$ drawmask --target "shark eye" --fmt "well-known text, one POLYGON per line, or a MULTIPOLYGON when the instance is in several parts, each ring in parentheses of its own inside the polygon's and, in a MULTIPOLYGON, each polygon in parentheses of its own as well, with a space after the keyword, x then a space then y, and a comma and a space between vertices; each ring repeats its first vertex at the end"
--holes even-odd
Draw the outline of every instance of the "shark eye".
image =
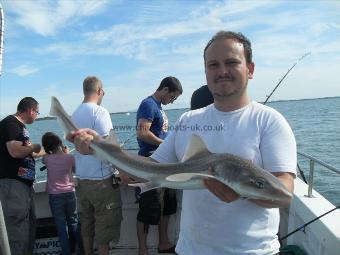
POLYGON ((262 189, 264 188, 264 180, 260 179, 256 179, 258 180, 255 180, 255 184, 257 188, 262 189))

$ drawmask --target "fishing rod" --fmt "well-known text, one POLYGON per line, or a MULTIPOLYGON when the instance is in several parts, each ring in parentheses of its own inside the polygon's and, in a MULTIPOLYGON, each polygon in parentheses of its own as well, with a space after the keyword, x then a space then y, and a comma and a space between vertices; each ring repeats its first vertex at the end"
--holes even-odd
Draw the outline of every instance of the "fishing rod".
POLYGON ((311 54, 311 52, 307 52, 309 53, 306 53, 297 60, 288 70, 285 74, 279 81, 278 83, 274 88, 269 95, 266 96, 266 99, 264 103, 263 102, 264 106, 268 101, 271 96, 272 96, 275 91, 279 86, 282 82, 287 76, 290 72, 302 59, 311 54))
POLYGON ((304 231, 306 227, 307 226, 315 221, 328 214, 334 211, 335 210, 340 208, 340 205, 339 205, 334 208, 321 215, 306 223, 299 227, 293 231, 291 232, 279 239, 280 242, 285 239, 287 238, 298 231, 302 230, 304 231))
POLYGON ((120 146, 122 149, 124 145, 129 141, 136 136, 136 133, 132 133, 129 137, 120 144, 120 146))
MULTIPOLYGON (((282 82, 287 76, 290 72, 302 59, 311 54, 311 52, 307 52, 298 59, 288 70, 284 75, 279 81, 277 85, 274 88, 269 95, 266 96, 266 101, 262 104, 265 105, 276 90, 282 82)), ((301 176, 302 176, 304 182, 307 183, 306 179, 305 178, 304 174, 299 165, 298 163, 297 166, 297 167, 301 176)))

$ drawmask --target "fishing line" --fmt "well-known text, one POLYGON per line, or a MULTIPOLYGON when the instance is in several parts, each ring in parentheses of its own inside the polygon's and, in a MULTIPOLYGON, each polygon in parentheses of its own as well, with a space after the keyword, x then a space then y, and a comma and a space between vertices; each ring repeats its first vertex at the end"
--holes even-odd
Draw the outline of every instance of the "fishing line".
MULTIPOLYGON (((270 98, 282 82, 287 76, 290 72, 302 59, 311 54, 311 52, 308 52, 303 55, 293 64, 279 81, 277 85, 274 88, 269 95, 265 96, 267 97, 263 105, 267 105, 266 104, 270 98)), ((297 167, 302 178, 305 183, 307 183, 304 173, 301 169, 298 163, 297 162, 297 167)))
POLYGON ((310 221, 304 224, 293 231, 289 233, 281 238, 279 238, 279 240, 280 242, 285 239, 287 238, 298 231, 303 230, 301 231, 305 232, 306 225, 307 226, 315 221, 328 214, 340 208, 340 205, 338 205, 338 206, 317 217, 310 221))
POLYGON ((306 184, 308 184, 303 171, 300 167, 299 164, 297 164, 297 168, 303 180, 306 184))
POLYGON ((264 106, 268 101, 271 96, 272 96, 275 91, 279 86, 282 82, 287 76, 290 72, 302 59, 311 54, 311 52, 307 52, 309 53, 306 53, 297 60, 288 70, 285 74, 279 81, 278 83, 274 88, 269 95, 265 96, 267 97, 264 103, 263 102, 264 106))
POLYGON ((136 136, 136 133, 132 133, 129 137, 120 144, 120 146, 122 149, 124 145, 129 141, 136 136))

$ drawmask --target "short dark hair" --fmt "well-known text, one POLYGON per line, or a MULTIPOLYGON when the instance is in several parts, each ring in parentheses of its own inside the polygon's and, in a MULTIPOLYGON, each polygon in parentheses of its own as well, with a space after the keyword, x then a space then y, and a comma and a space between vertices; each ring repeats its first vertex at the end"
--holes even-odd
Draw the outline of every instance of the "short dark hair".
POLYGON ((162 90, 162 89, 167 87, 169 91, 169 92, 173 92, 178 91, 181 95, 183 92, 182 86, 180 82, 176 77, 169 76, 165 78, 161 81, 161 82, 157 90, 158 91, 162 90))
POLYGON ((220 31, 216 33, 207 44, 204 50, 204 55, 203 53, 204 61, 205 63, 205 57, 207 49, 209 48, 211 44, 217 40, 222 39, 233 39, 243 44, 245 57, 247 64, 252 63, 252 52, 251 43, 249 39, 241 33, 240 32, 224 31, 220 31))
POLYGON ((46 132, 42 137, 42 144, 46 153, 48 154, 52 154, 58 147, 62 147, 63 145, 61 139, 55 133, 51 132, 46 132))
POLYGON ((214 99, 207 85, 204 85, 194 91, 191 98, 191 108, 189 109, 193 110, 205 107, 213 103, 214 101, 214 99))
POLYGON ((26 97, 22 99, 21 100, 17 107, 17 112, 21 112, 19 113, 25 112, 30 109, 35 108, 38 106, 38 102, 32 97, 26 97))

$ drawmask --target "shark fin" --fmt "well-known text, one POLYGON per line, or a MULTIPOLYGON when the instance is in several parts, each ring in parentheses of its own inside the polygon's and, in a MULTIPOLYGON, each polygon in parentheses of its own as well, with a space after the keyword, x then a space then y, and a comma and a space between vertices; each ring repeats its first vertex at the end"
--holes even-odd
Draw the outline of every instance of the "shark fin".
POLYGON ((189 142, 186 148, 185 153, 181 161, 184 162, 189 160, 193 158, 199 154, 202 154, 211 153, 207 148, 205 144, 201 138, 197 135, 196 134, 192 134, 189 142))
POLYGON ((216 177, 210 174, 198 173, 178 173, 180 174, 175 174, 167 176, 166 179, 167 181, 178 182, 183 182, 188 181, 192 179, 199 178, 212 178, 217 179, 216 177))
POLYGON ((129 186, 138 187, 141 189, 141 193, 145 193, 144 192, 154 189, 162 187, 161 186, 152 182, 153 181, 149 181, 149 182, 142 183, 138 183, 128 184, 129 186))

